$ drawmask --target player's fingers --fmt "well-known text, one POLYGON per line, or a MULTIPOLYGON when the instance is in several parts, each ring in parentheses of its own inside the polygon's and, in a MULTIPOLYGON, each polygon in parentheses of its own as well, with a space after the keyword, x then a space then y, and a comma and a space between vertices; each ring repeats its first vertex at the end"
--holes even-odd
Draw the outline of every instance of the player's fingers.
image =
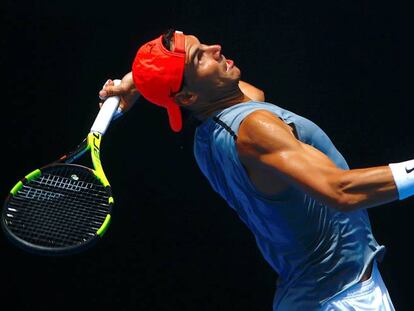
POLYGON ((107 84, 99 93, 99 97, 102 99, 106 99, 107 97, 119 95, 125 95, 125 91, 123 87, 120 85, 114 86, 116 85, 111 85, 107 84))
POLYGON ((99 91, 99 96, 101 100, 105 100, 108 96, 112 96, 108 93, 107 87, 109 86, 113 86, 114 84, 113 80, 109 79, 108 79, 103 86, 100 92, 99 91))
POLYGON ((104 91, 105 86, 112 80, 108 79, 104 84, 102 87, 102 88, 99 92, 99 98, 102 100, 99 105, 100 105, 101 108, 102 105, 102 101, 106 99, 107 95, 106 91, 104 91))

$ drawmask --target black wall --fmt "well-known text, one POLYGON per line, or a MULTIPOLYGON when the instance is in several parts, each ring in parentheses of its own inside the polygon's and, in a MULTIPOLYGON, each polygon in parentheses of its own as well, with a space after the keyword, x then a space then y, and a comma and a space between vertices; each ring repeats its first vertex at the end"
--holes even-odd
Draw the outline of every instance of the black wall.
MULTIPOLYGON (((53 160, 78 143, 88 131, 98 109, 98 91, 107 78, 119 78, 129 70, 137 48, 170 27, 198 36, 204 43, 220 43, 226 56, 233 59, 241 70, 243 79, 263 89, 269 101, 312 119, 327 132, 353 168, 381 165, 414 158, 414 147, 412 143, 413 77, 412 16, 400 0, 387 3, 360 1, 291 1, 213 2, 187 0, 168 4, 114 1, 52 2, 7 1, 3 6, 0 62, 2 70, 1 107, 2 176, 0 180, 0 193, 5 197, 15 182, 30 171, 53 160)), ((24 310, 36 307, 56 309, 66 306, 126 310, 271 310, 277 276, 259 254, 253 237, 234 212, 213 192, 197 167, 192 155, 191 131, 177 135, 170 131, 165 111, 141 100, 128 114, 109 129, 103 141, 102 160, 115 194, 116 206, 112 223, 102 242, 86 253, 64 258, 46 258, 29 255, 11 246, 2 234, 0 239, 3 301, 11 306, 7 310, 24 310)), ((380 268, 397 310, 410 310, 410 281, 413 276, 410 253, 413 213, 412 198, 368 210, 378 242, 389 247, 385 259, 380 268)))

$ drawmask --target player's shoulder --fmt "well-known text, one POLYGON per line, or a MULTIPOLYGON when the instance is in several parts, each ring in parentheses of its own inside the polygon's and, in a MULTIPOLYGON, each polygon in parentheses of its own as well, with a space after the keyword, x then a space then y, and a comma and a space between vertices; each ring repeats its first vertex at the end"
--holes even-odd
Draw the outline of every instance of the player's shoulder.
POLYGON ((274 113, 268 110, 262 109, 258 109, 248 114, 243 120, 240 125, 239 131, 241 131, 240 135, 246 134, 247 136, 254 135, 258 135, 269 134, 273 131, 282 130, 286 129, 286 123, 278 116, 274 113))
POLYGON ((288 140, 292 140, 292 136, 288 126, 281 118, 272 112, 264 109, 259 109, 247 115, 240 125, 238 135, 238 146, 248 149, 252 148, 263 151, 280 147, 288 140))

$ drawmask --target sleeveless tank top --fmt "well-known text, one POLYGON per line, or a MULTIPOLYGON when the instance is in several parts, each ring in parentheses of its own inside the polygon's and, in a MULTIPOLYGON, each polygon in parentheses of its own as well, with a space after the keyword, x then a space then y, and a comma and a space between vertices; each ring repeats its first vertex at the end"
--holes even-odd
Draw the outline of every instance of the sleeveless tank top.
POLYGON ((196 130, 194 140, 194 154, 199 167, 213 188, 237 214, 254 235, 258 247, 265 259, 276 272, 278 277, 275 297, 273 303, 273 310, 317 310, 327 300, 340 293, 358 282, 372 260, 376 257, 381 261, 386 248, 378 244, 373 235, 367 210, 360 210, 349 212, 341 212, 322 204, 303 192, 293 187, 275 196, 269 196, 259 192, 252 183, 239 159, 236 147, 237 134, 240 124, 247 115, 257 110, 267 110, 295 128, 297 137, 301 141, 314 147, 325 154, 341 169, 349 169, 346 161, 323 130, 311 121, 292 112, 270 103, 251 101, 235 105, 217 112, 202 123, 196 130))

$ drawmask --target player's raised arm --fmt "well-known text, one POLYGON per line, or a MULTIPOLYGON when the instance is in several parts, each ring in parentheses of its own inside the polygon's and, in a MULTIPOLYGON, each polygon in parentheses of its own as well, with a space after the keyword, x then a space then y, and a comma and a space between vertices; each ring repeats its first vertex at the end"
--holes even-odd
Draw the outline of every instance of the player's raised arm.
POLYGON ((113 81, 110 78, 107 82, 99 92, 99 97, 103 100, 111 96, 120 96, 121 100, 119 106, 122 112, 125 112, 132 108, 132 107, 138 99, 140 95, 135 86, 132 75, 132 72, 128 72, 121 80, 121 83, 118 85, 114 85, 113 81))

